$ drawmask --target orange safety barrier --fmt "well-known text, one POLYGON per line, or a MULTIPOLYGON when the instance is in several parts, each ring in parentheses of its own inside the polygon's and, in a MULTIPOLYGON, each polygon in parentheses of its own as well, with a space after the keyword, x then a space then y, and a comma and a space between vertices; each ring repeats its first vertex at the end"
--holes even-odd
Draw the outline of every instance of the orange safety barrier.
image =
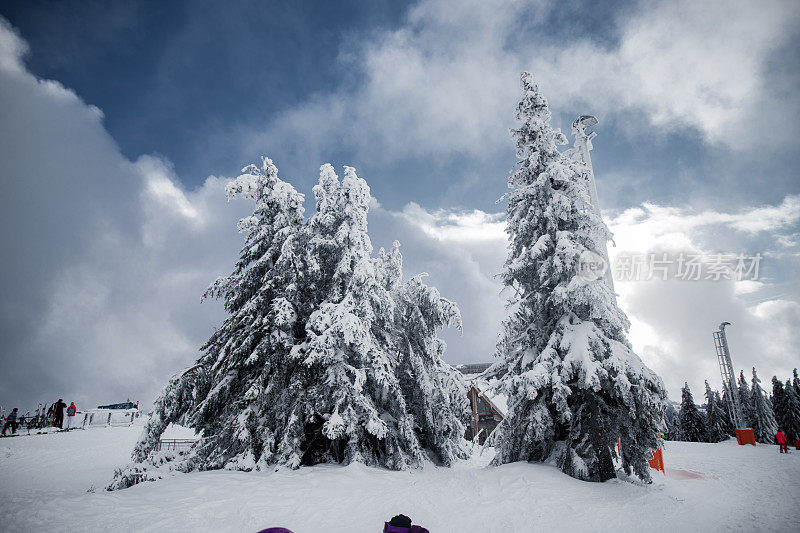
POLYGON ((662 471, 665 475, 665 470, 663 458, 663 452, 661 448, 651 453, 653 454, 653 458, 650 460, 648 462, 651 468, 662 471))
POLYGON ((756 443, 753 430, 748 428, 749 429, 736 429, 735 432, 738 444, 741 445, 750 444, 756 447, 756 443))

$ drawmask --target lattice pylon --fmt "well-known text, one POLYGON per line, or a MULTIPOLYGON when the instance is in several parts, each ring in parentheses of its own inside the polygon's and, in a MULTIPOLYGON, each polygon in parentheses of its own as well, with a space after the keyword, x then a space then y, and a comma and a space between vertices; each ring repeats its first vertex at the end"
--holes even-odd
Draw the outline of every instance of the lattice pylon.
POLYGON ((731 359, 725 332, 725 326, 730 324, 724 321, 720 326, 719 330, 713 333, 715 348, 719 363, 723 386, 725 390, 727 400, 726 404, 731 420, 734 422, 736 429, 744 429, 746 426, 742 412, 731 359))

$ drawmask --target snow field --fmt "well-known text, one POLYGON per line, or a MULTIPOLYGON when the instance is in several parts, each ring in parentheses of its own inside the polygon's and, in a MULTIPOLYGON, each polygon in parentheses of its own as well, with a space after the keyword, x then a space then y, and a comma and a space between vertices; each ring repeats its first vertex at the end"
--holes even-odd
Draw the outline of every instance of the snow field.
MULTIPOLYGON (((142 427, 102 428, 0 440, 0 511, 5 531, 253 531, 278 524, 298 533, 335 532, 380 532, 383 521, 402 511, 435 533, 468 531, 503 532, 574 529, 585 531, 719 531, 744 529, 764 531, 800 531, 800 452, 781 456, 775 446, 741 447, 731 440, 718 444, 668 442, 664 455, 669 477, 656 473, 654 484, 647 486, 616 480, 604 483, 587 483, 571 478, 550 465, 517 463, 488 468, 491 449, 449 469, 429 466, 421 470, 398 472, 355 465, 345 467, 330 465, 273 472, 208 471, 184 474, 114 492, 102 490, 116 468, 126 463, 142 427)), ((186 437, 186 429, 170 431, 165 438, 186 437)))

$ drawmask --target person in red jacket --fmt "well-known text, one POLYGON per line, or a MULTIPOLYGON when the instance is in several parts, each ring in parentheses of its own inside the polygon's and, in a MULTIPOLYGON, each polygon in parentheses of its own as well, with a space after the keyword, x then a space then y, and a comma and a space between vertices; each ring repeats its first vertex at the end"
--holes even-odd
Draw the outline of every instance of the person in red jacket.
POLYGON ((788 449, 787 440, 785 435, 780 429, 776 434, 776 440, 780 446, 779 453, 789 453, 788 449))
POLYGON ((71 429, 75 415, 76 415, 77 409, 76 405, 72 401, 70 405, 67 409, 67 430, 71 429))

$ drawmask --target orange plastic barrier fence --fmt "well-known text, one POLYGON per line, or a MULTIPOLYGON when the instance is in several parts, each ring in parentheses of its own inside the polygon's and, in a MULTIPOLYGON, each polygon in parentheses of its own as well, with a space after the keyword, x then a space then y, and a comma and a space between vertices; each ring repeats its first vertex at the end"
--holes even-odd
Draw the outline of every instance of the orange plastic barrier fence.
POLYGON ((665 469, 663 459, 663 452, 661 448, 651 453, 653 454, 653 458, 648 461, 651 468, 661 471, 665 474, 665 469))
POLYGON ((748 428, 749 429, 736 429, 735 431, 738 444, 741 445, 750 444, 754 446, 756 445, 756 443, 753 430, 748 428))

